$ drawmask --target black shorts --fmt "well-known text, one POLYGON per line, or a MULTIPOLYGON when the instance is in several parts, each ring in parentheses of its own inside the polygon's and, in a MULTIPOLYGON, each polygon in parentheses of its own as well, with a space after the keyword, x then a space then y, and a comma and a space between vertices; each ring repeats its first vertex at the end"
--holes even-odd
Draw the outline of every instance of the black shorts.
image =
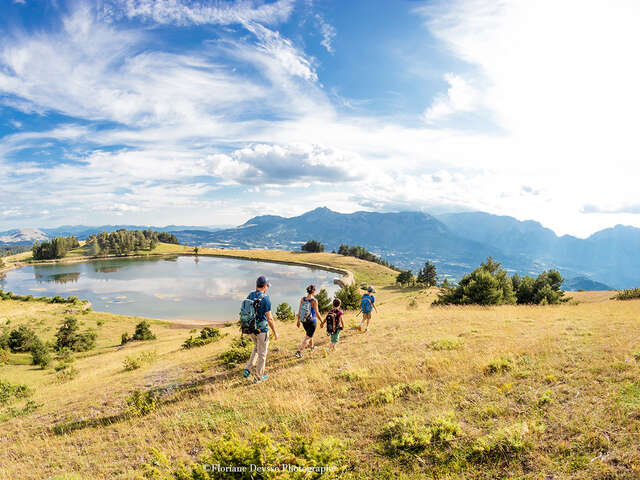
POLYGON ((313 337, 316 329, 316 322, 303 322, 302 325, 305 331, 307 336, 311 338, 313 337))

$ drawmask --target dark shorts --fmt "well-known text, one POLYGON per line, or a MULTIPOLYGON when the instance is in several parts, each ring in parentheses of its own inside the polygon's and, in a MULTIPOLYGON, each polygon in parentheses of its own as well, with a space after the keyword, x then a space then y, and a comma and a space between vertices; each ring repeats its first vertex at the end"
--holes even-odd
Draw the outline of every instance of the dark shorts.
POLYGON ((311 338, 313 337, 316 329, 316 322, 303 322, 302 325, 305 331, 307 336, 311 338))

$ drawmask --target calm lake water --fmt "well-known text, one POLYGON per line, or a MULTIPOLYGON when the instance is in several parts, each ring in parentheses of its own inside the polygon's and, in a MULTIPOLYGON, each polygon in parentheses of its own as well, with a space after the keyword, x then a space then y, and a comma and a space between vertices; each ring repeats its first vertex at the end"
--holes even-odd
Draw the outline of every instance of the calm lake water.
POLYGON ((119 259, 94 261, 76 264, 29 266, 7 272, 5 278, 0 280, 0 288, 22 295, 47 296, 74 296, 91 301, 94 310, 99 311, 161 319, 171 319, 213 321, 236 321, 242 299, 255 288, 255 280, 260 275, 267 275, 271 284, 269 291, 274 310, 279 303, 288 302, 295 311, 307 285, 314 283, 318 289, 326 288, 331 297, 338 288, 332 282, 339 274, 303 267, 260 262, 206 257, 165 257, 154 259, 119 259))

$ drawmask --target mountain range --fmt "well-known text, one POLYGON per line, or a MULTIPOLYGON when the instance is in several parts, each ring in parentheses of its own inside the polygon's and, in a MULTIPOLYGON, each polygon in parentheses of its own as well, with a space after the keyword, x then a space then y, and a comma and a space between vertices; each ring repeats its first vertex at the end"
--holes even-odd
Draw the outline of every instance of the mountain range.
MULTIPOLYGON (((457 279, 478 266, 488 255, 501 262, 509 272, 534 275, 551 268, 557 268, 566 279, 565 288, 588 290, 592 289, 629 288, 640 285, 640 229, 621 225, 600 231, 585 239, 568 236, 559 236, 536 221, 520 221, 512 217, 494 215, 481 212, 468 212, 434 216, 420 212, 379 213, 375 212, 359 212, 344 214, 322 207, 291 218, 269 215, 255 217, 240 226, 229 228, 186 226, 169 226, 153 229, 175 233, 181 243, 222 248, 263 248, 297 250, 306 240, 314 239, 322 242, 330 252, 343 243, 362 246, 401 268, 417 271, 427 259, 436 265, 441 278, 448 277, 457 279)), ((122 228, 141 229, 148 226, 118 225, 96 227, 66 226, 55 229, 23 229, 23 238, 18 231, 0 232, 0 243, 15 244, 17 239, 24 238, 25 245, 41 234, 51 237, 59 235, 75 234, 81 240, 90 234, 122 228)))

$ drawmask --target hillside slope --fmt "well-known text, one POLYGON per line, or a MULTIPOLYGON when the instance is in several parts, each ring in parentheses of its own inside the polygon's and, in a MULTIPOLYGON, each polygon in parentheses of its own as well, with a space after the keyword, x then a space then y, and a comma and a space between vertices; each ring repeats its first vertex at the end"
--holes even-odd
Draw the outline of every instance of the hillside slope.
MULTIPOLYGON (((430 307, 436 292, 397 288, 390 283, 393 276, 379 265, 327 254, 324 261, 336 267, 343 258, 360 279, 376 282, 378 312, 367 335, 354 328, 358 321, 353 312, 346 313, 346 326, 337 353, 326 353, 327 339, 320 331, 317 336, 318 349, 299 360, 292 355, 303 334, 292 324, 279 324, 280 339, 271 343, 268 364, 269 381, 255 387, 242 378, 240 366, 226 367, 219 357, 238 335, 236 327, 223 327, 224 338, 207 346, 184 351, 179 345, 192 333, 157 322, 152 328, 159 339, 118 347, 117 332, 132 327, 138 319, 93 313, 81 318, 86 325, 105 329, 98 354, 76 359, 78 377, 64 384, 56 381, 54 372, 23 365, 0 366, 0 379, 29 384, 35 391, 32 400, 41 405, 34 412, 0 422, 0 477, 5 478, 80 478, 84 479, 139 478, 148 466, 155 466, 157 478, 168 478, 179 462, 236 462, 243 457, 234 440, 223 440, 224 433, 232 433, 247 442, 264 426, 281 450, 292 443, 288 431, 316 441, 297 451, 298 462, 311 456, 320 464, 344 469, 338 478, 382 479, 401 478, 634 478, 640 470, 637 436, 640 426, 640 355, 640 343, 640 302, 607 301, 542 307, 430 307), (156 394, 155 406, 145 415, 128 415, 125 399, 135 390, 156 394), (159 354, 154 362, 137 370, 123 371, 124 357, 154 350, 159 354), (166 455, 166 463, 153 459, 154 448, 166 455), (327 451, 322 448, 339 441, 344 447, 327 451)), ((65 315, 62 307, 11 301, 0 301, 0 318, 14 325, 27 323, 50 339, 55 325, 65 315)), ((287 252, 274 252, 280 260, 289 258, 287 252)), ((323 254, 314 254, 314 263, 323 262, 323 254)), ((270 441, 260 436, 264 450, 270 441)), ((196 478, 235 478, 227 475, 196 478)))

